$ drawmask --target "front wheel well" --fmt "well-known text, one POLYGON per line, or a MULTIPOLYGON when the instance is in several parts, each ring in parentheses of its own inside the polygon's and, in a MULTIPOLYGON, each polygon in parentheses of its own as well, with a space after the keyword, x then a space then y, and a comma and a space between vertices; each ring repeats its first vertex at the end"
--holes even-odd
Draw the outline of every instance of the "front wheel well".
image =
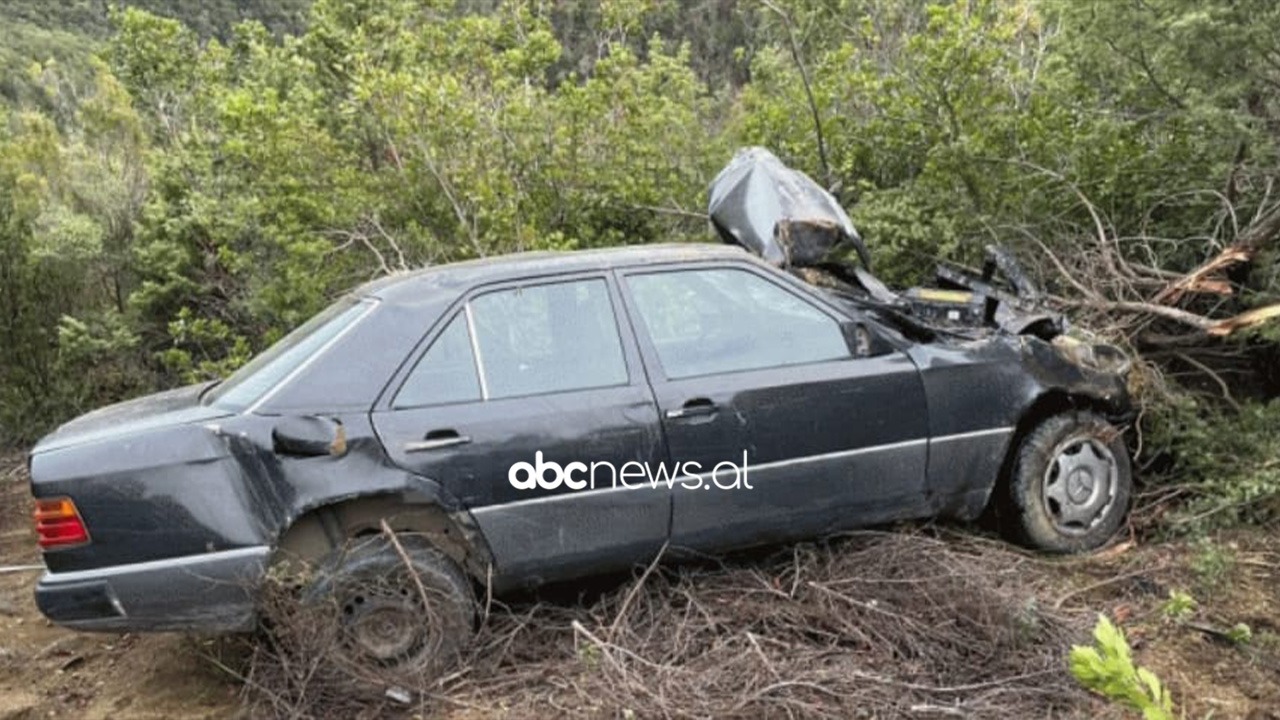
POLYGON ((399 494, 382 494, 346 499, 310 509, 290 524, 277 545, 275 562, 316 564, 348 540, 382 533, 384 520, 393 532, 421 536, 455 562, 474 578, 483 579, 488 571, 489 559, 484 551, 447 511, 438 505, 406 502, 399 494))
POLYGON ((1077 393, 1072 393, 1062 390, 1049 390, 1038 396, 1024 411, 1016 424, 994 485, 984 514, 998 518, 1001 509, 997 507, 1002 498, 1006 497, 1018 451, 1027 435, 1043 422, 1053 416, 1078 410, 1091 410, 1105 417, 1112 417, 1115 413, 1101 400, 1077 393))

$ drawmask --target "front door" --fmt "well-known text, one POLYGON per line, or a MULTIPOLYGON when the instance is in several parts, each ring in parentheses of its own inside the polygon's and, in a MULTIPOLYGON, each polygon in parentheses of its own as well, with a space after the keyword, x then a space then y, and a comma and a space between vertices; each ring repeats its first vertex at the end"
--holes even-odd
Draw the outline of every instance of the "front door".
POLYGON ((580 276, 569 279, 530 281, 477 291, 436 326, 425 350, 387 405, 374 413, 373 421, 391 459, 402 467, 439 482, 470 509, 493 551, 500 585, 535 583, 649 560, 667 538, 670 511, 669 490, 617 490, 607 466, 590 473, 593 462, 619 467, 630 461, 648 464, 663 460, 666 452, 652 395, 646 384, 632 336, 618 332, 617 311, 620 301, 610 279, 600 276, 580 276), (540 466, 544 470, 541 484, 531 470, 540 466))
POLYGON ((696 460, 707 473, 722 469, 701 486, 680 485, 673 493, 672 544, 704 550, 757 544, 811 536, 890 518, 919 514, 926 505, 927 414, 919 371, 905 354, 894 351, 872 357, 854 357, 841 324, 849 321, 789 277, 749 265, 685 267, 625 273, 625 292, 653 386, 673 465, 696 460))

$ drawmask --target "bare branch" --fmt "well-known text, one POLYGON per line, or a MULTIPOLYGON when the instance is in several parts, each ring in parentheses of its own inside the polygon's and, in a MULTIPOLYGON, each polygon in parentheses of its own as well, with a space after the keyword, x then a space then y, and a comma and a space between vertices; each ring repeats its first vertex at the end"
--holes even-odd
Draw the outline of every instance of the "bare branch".
POLYGON ((1123 312, 1150 315, 1164 318, 1206 332, 1215 325, 1214 321, 1190 312, 1167 306, 1144 302, 1097 300, 1072 300, 1059 298, 1057 302, 1063 306, 1081 308, 1089 308, 1109 312, 1123 312))
POLYGON ((798 42, 796 38, 792 19, 788 13, 769 0, 761 0, 762 4, 781 17, 786 29, 791 54, 800 74, 813 120, 820 161, 822 165, 824 177, 824 182, 828 188, 832 186, 834 179, 830 168, 819 109, 812 91, 812 86, 808 72, 803 62, 798 42))

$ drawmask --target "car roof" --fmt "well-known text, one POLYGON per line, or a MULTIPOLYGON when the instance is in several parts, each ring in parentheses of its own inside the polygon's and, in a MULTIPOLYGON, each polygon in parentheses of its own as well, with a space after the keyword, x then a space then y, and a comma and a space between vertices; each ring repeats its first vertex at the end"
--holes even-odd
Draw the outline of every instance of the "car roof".
POLYGON ((739 246, 708 243, 664 243, 569 251, 539 251, 508 254, 433 266, 394 274, 365 284, 354 292, 358 295, 392 301, 402 298, 413 297, 438 289, 455 289, 461 286, 469 287, 523 277, 601 270, 622 267, 689 261, 730 260, 754 259, 753 255, 739 246))

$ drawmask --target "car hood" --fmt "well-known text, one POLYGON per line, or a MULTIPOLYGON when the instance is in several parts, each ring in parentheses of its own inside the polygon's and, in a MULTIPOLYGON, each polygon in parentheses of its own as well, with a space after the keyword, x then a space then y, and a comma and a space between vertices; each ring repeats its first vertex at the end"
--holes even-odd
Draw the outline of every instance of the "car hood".
POLYGON ((724 242, 740 245, 772 265, 785 268, 811 285, 821 287, 862 311, 876 312, 889 318, 889 323, 918 342, 949 341, 965 342, 998 334, 1036 336, 1047 341, 1066 332, 1066 317, 1048 310, 1041 302, 1043 295, 1009 250, 989 244, 980 276, 943 263, 936 270, 937 287, 917 287, 895 292, 872 274, 869 250, 835 197, 806 174, 788 167, 763 147, 741 149, 713 181, 708 192, 708 217, 724 242), (856 249, 860 264, 851 262, 845 249, 856 249))
POLYGON ((81 416, 61 426, 41 440, 32 450, 33 455, 75 445, 121 438, 138 432, 163 427, 206 421, 228 416, 234 413, 225 409, 199 404, 200 396, 214 383, 206 382, 141 397, 104 407, 81 416))

